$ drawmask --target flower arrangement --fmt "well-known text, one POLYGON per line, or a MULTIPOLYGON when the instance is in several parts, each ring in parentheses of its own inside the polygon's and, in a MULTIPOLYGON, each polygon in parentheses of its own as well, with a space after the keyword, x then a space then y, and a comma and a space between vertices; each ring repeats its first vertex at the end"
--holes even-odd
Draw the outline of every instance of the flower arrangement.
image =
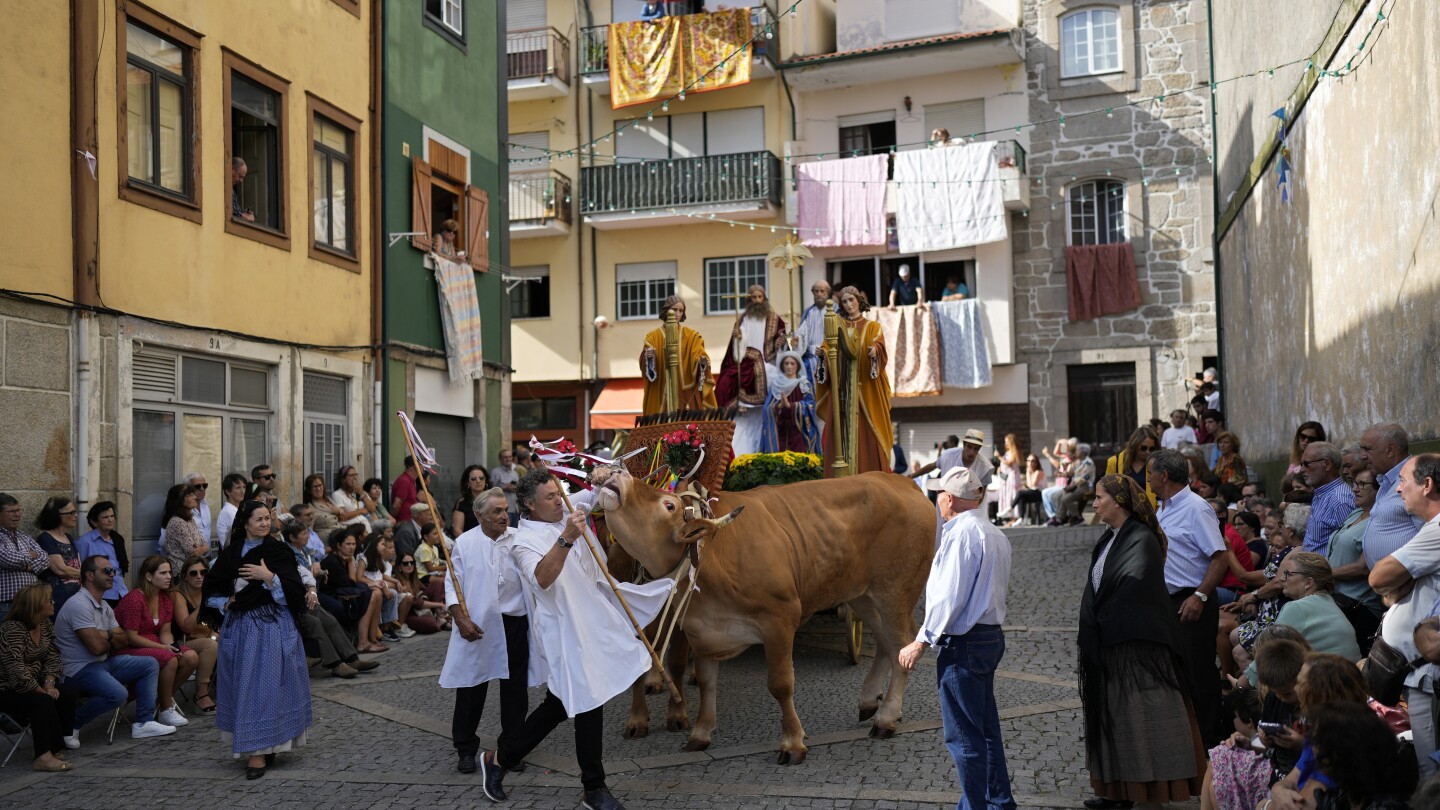
POLYGON ((691 471, 695 466, 706 443, 696 424, 691 423, 664 435, 661 440, 664 463, 668 465, 672 475, 682 475, 691 471))
POLYGON ((775 453, 760 453, 743 455, 734 459, 730 465, 725 478, 723 487, 725 491, 741 491, 767 485, 776 485, 819 479, 823 477, 822 461, 818 455, 789 451, 775 453))

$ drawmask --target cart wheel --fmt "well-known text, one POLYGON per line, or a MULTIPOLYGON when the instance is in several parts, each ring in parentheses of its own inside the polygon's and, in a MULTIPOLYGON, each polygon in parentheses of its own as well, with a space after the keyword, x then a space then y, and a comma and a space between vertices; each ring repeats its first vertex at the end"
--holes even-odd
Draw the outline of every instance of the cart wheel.
POLYGON ((847 639, 849 656, 852 664, 857 665, 861 662, 864 632, 863 622, 852 608, 848 604, 844 610, 848 628, 847 639))

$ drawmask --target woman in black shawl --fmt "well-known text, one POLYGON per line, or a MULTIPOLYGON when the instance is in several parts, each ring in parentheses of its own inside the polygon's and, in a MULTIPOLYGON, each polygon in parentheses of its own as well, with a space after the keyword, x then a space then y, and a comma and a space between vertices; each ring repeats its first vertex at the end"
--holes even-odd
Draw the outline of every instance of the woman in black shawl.
POLYGON ((1096 798, 1084 802, 1092 810, 1183 801, 1201 792, 1205 755, 1182 664, 1179 620, 1170 604, 1164 577, 1166 541, 1146 492, 1126 475, 1108 475, 1096 484, 1094 506, 1098 517, 1109 527, 1096 545, 1079 615, 1079 674, 1086 726, 1087 764, 1096 798))
POLYGON ((247 757, 247 779, 259 778, 275 755, 305 743, 305 732, 312 723, 308 670, 295 618, 312 597, 300 579, 295 556, 288 546, 270 535, 271 515, 266 506, 254 500, 241 503, 227 542, 206 579, 203 592, 206 605, 225 611, 217 662, 218 689, 216 723, 236 758, 247 757))

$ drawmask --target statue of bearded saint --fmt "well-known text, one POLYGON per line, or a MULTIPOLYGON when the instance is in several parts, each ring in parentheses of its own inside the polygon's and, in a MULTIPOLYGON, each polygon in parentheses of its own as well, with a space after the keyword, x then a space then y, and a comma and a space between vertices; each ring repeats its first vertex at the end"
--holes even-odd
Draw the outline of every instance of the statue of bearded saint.
POLYGON ((737 319, 716 384, 716 400, 720 407, 737 405, 736 426, 731 449, 738 456, 760 451, 763 438, 763 407, 768 396, 767 363, 773 363, 783 346, 786 325, 769 304, 763 287, 754 284, 747 292, 747 304, 737 319))

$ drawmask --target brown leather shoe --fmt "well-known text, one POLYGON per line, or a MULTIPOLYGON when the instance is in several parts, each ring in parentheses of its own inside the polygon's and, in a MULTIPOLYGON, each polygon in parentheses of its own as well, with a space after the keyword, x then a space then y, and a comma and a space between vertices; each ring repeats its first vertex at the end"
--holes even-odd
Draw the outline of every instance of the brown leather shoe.
POLYGON ((341 663, 331 668, 332 676, 346 679, 355 677, 358 673, 358 670, 347 664, 341 663))
POLYGON ((367 672, 376 669, 381 663, 372 659, 358 659, 348 663, 348 666, 359 672, 367 672))

